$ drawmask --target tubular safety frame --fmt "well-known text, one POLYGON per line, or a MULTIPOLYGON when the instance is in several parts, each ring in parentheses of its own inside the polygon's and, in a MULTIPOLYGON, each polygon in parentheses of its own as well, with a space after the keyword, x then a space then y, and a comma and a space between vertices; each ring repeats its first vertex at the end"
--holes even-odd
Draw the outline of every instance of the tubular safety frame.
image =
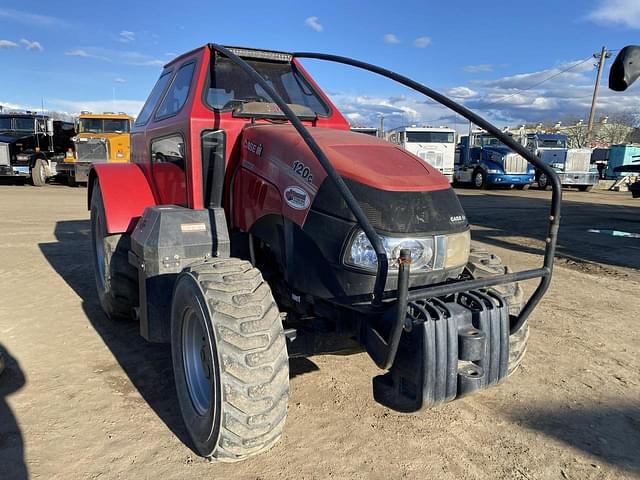
MULTIPOLYGON (((328 61, 348 65, 369 71, 391 79, 424 95, 449 108, 490 133, 545 173, 552 187, 552 194, 543 264, 541 268, 505 274, 500 276, 468 280, 461 280, 430 287, 408 290, 408 281, 398 282, 398 289, 394 296, 396 300, 396 315, 386 341, 373 327, 367 327, 375 345, 367 345, 367 349, 375 362, 381 368, 388 369, 393 363, 406 317, 407 303, 418 299, 425 299, 524 280, 540 278, 540 283, 511 326, 511 335, 519 330, 547 290, 551 280, 560 219, 562 188, 560 181, 554 170, 522 145, 481 117, 470 110, 445 96, 407 77, 377 66, 346 57, 320 53, 300 52, 293 54, 293 58, 308 58, 328 61)), ((253 80, 262 87, 291 123, 318 160, 352 212, 374 249, 377 259, 377 269, 372 301, 374 305, 381 305, 385 295, 384 290, 388 274, 388 259, 381 240, 354 196, 305 126, 282 98, 264 78, 245 61, 226 47, 216 44, 209 44, 209 48, 227 57, 238 66, 253 80)), ((408 262, 403 270, 403 277, 408 277, 410 266, 408 262)))

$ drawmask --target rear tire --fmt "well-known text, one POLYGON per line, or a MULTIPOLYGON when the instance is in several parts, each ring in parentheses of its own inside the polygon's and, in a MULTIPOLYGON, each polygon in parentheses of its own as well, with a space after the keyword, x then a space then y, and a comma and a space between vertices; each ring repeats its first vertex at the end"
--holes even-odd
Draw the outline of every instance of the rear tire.
POLYGON ((134 318, 134 307, 138 306, 138 277, 137 270, 128 263, 128 253, 130 249, 130 234, 119 234, 111 235, 107 232, 105 211, 99 183, 97 181, 93 189, 91 201, 91 226, 93 259, 96 287, 100 303, 106 315, 110 318, 134 318))
MULTIPOLYGON (((503 275, 512 271, 502 263, 501 258, 483 249, 472 248, 466 270, 471 274, 473 278, 484 278, 492 276, 503 275)), ((508 374, 510 375, 515 372, 520 365, 526 352, 529 338, 529 328, 528 323, 526 320, 524 324, 517 332, 509 336, 509 363, 508 374)), ((519 315, 523 305, 524 293, 518 282, 513 283, 491 287, 492 290, 499 294, 506 300, 509 307, 509 314, 513 316, 519 315)))
POLYGON ((33 185, 38 187, 46 185, 47 175, 47 166, 44 159, 37 159, 34 165, 31 169, 31 179, 33 185))
POLYGON ((289 390, 289 368, 285 337, 278 309, 269 287, 258 270, 248 262, 233 258, 211 260, 184 270, 177 279, 173 293, 171 320, 171 342, 176 389, 184 421, 197 454, 219 461, 231 462, 242 460, 271 448, 281 437, 287 413, 289 390))

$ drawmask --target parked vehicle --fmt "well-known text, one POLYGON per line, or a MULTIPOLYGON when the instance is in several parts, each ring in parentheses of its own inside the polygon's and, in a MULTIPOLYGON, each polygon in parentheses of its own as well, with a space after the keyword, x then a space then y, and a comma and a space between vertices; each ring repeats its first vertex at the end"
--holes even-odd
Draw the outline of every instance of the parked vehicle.
POLYGON ((349 127, 352 132, 360 133, 377 137, 379 136, 379 131, 377 128, 373 127, 349 127))
POLYGON ((43 186, 48 179, 56 175, 56 166, 64 157, 67 150, 73 146, 71 139, 75 133, 73 123, 54 120, 46 116, 27 113, 16 113, 0 114, 0 176, 29 178, 34 186, 43 186))
POLYGON ((387 132, 387 138, 390 142, 401 146, 406 150, 416 155, 437 169, 452 182, 453 178, 456 133, 453 129, 441 127, 400 127, 387 132))
POLYGON ((86 183, 90 166, 94 163, 121 163, 130 161, 130 137, 131 125, 133 118, 123 113, 108 113, 96 114, 82 111, 78 121, 78 134, 73 139, 75 147, 75 152, 68 152, 63 162, 58 165, 58 172, 64 176, 69 184, 86 183))
MULTIPOLYGON (((536 133, 527 135, 526 146, 534 153, 553 168, 557 173, 563 186, 575 187, 582 191, 589 191, 599 182, 599 175, 596 167, 591 165, 592 149, 588 148, 568 148, 568 137, 561 134, 536 133)), ((550 188, 546 174, 538 169, 536 173, 536 181, 539 188, 545 190, 550 188)))
POLYGON ((528 162, 523 155, 516 152, 508 146, 499 138, 489 133, 481 131, 474 131, 471 135, 471 144, 468 135, 462 137, 459 145, 454 179, 457 183, 470 184, 477 188, 486 188, 490 186, 513 186, 522 190, 527 189, 534 180, 535 172, 535 167, 528 162))
POLYGON ((89 174, 89 200, 95 275, 99 301, 109 317, 137 316, 142 336, 152 342, 171 342, 177 397, 194 449, 201 455, 224 461, 241 460, 271 447, 282 434, 289 395, 289 357, 365 350, 384 372, 373 380, 374 399, 398 411, 416 411, 501 383, 521 363, 528 339, 527 319, 550 284, 559 219, 561 187, 552 169, 496 128, 462 106, 405 77, 345 57, 308 53, 293 54, 210 44, 179 56, 165 67, 133 126, 131 164, 94 164, 89 174), (299 58, 316 58, 348 64, 386 76, 433 98, 489 131, 549 174, 554 184, 543 268, 511 273, 496 255, 470 247, 470 226, 448 179, 422 159, 382 139, 350 132, 347 120, 302 67, 299 58), (524 306, 520 280, 538 278, 541 283, 524 306))

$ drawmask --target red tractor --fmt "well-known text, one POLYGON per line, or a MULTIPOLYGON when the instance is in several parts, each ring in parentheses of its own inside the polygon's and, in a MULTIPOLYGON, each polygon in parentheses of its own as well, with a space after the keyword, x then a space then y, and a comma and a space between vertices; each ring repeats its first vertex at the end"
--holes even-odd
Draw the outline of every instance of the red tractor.
POLYGON ((528 336, 527 318, 550 285, 562 190, 553 170, 491 124, 447 98, 407 78, 375 66, 342 57, 307 53, 292 54, 209 44, 174 59, 164 69, 133 126, 131 164, 96 164, 90 174, 88 190, 97 288, 102 307, 109 317, 137 317, 141 335, 150 342, 171 342, 177 393, 185 424, 198 454, 223 461, 239 460, 268 449, 281 435, 287 412, 289 383, 288 358, 322 353, 367 351, 382 373, 372 380, 375 400, 399 411, 412 411, 446 402, 502 382, 521 362, 528 336), (350 132, 348 122, 299 63, 300 58, 323 59, 359 67, 392 79, 433 98, 487 130, 549 175, 554 190, 543 267, 512 274, 496 256, 470 248, 470 226, 448 179, 419 158, 383 140, 350 132), (541 283, 525 305, 518 281, 537 278, 541 283))

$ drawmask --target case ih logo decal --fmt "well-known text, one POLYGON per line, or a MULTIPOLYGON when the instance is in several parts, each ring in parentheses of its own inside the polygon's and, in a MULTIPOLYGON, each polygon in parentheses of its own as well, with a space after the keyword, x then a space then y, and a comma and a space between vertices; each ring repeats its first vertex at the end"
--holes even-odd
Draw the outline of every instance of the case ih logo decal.
POLYGON ((261 156, 263 151, 263 145, 261 144, 256 144, 249 140, 246 140, 244 144, 245 147, 248 151, 253 153, 258 156, 261 156))
POLYGON ((462 215, 457 215, 455 216, 451 216, 450 218, 450 222, 453 223, 458 223, 466 221, 466 216, 462 215))
POLYGON ((304 190, 299 187, 295 186, 291 186, 286 188, 284 192, 284 198, 287 204, 292 208, 299 210, 303 210, 308 208, 310 204, 309 196, 304 190))

